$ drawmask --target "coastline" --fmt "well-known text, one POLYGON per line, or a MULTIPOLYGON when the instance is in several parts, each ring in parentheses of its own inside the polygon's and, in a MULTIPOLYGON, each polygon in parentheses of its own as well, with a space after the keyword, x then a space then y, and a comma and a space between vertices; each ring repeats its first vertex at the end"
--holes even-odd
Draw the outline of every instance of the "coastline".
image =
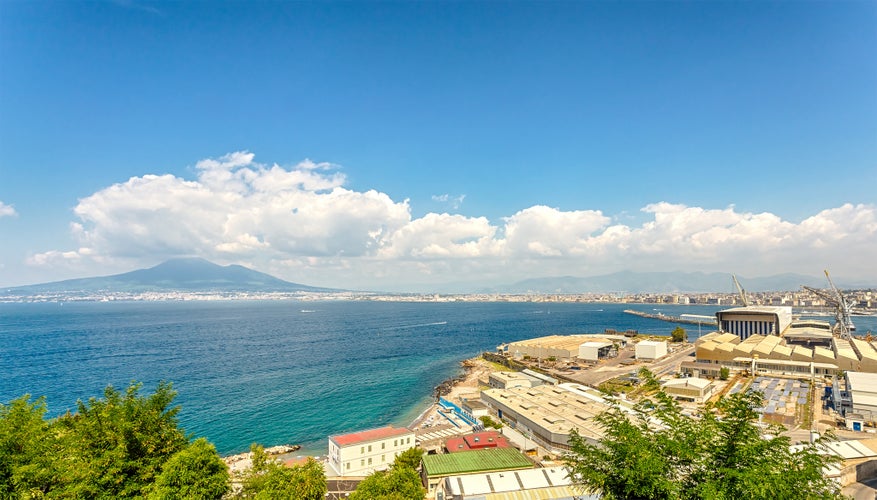
MULTIPOLYGON (((489 362, 480 356, 466 359, 459 362, 463 372, 443 381, 433 389, 431 396, 432 402, 428 403, 406 427, 416 432, 430 427, 433 421, 438 420, 438 400, 439 396, 457 403, 461 403, 461 398, 477 395, 481 385, 486 385, 489 374, 492 368, 489 362)), ((282 461, 286 461, 290 459, 310 457, 321 460, 325 458, 325 453, 312 453, 316 450, 303 450, 299 444, 288 444, 266 448, 266 452, 282 461), (299 451, 304 451, 304 453, 295 453, 299 451)), ((251 452, 245 452, 222 457, 233 473, 240 474, 251 466, 251 452)))
POLYGON ((438 398, 442 397, 458 404, 468 397, 476 397, 482 385, 486 385, 492 367, 489 362, 478 356, 478 357, 466 359, 460 362, 463 370, 462 374, 445 380, 436 387, 433 392, 434 401, 415 418, 407 427, 412 430, 417 431, 428 427, 432 421, 438 418, 438 398))

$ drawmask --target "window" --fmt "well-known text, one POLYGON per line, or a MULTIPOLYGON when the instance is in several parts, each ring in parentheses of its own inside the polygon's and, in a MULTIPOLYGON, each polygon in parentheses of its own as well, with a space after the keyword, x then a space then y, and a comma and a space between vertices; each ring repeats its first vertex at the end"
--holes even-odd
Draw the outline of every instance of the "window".
POLYGON ((368 445, 368 451, 371 452, 372 450, 372 446, 370 445, 368 445))
POLYGON ((392 446, 395 446, 393 447, 398 446, 397 440, 394 440, 394 445, 392 446))
POLYGON ((410 444, 410 437, 408 437, 406 441, 406 444, 410 444))
POLYGON ((368 458, 368 464, 371 465, 372 463, 372 458, 370 458, 372 457, 368 458))
POLYGON ((381 448, 382 450, 385 449, 385 444, 387 443, 382 442, 381 444, 381 448))
POLYGON ((350 468, 350 464, 348 461, 346 464, 346 469, 349 470, 350 468))
POLYGON ((363 447, 361 447, 361 454, 364 454, 365 452, 365 448, 363 447))
POLYGON ((386 462, 385 455, 382 455, 382 463, 385 462, 386 462))
POLYGON ((365 464, 365 460, 363 459, 361 459, 361 466, 364 466, 365 464))

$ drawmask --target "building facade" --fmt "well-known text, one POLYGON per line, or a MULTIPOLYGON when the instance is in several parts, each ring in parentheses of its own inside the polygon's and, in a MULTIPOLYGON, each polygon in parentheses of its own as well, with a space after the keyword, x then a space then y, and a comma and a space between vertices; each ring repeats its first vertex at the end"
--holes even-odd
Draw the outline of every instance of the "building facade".
POLYGON ((329 437, 329 465, 340 476, 365 476, 375 471, 387 469, 399 454, 415 446, 415 433, 407 428, 398 428, 390 426, 329 437))

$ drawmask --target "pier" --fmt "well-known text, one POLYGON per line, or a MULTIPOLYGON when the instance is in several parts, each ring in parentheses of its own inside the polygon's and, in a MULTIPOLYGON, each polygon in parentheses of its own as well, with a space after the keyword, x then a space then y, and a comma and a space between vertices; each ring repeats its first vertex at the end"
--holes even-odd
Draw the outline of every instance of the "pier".
POLYGON ((624 313, 650 319, 654 319, 674 323, 698 325, 715 325, 716 321, 715 318, 708 319, 705 317, 702 319, 694 319, 678 316, 666 315, 662 313, 654 314, 628 309, 623 311, 624 313))

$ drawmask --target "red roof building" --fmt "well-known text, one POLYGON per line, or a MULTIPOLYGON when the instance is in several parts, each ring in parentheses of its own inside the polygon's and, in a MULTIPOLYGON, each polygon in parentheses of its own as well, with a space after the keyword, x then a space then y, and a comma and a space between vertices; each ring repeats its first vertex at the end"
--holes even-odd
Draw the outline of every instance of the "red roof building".
POLYGON ((485 431, 483 432, 460 436, 448 439, 445 445, 446 450, 451 453, 455 452, 468 451, 492 448, 507 448, 510 446, 505 436, 502 435, 495 431, 485 431))
POLYGON ((338 476, 365 476, 372 472, 388 468, 400 453, 415 446, 415 433, 406 427, 398 428, 390 426, 329 437, 329 464, 338 476))

